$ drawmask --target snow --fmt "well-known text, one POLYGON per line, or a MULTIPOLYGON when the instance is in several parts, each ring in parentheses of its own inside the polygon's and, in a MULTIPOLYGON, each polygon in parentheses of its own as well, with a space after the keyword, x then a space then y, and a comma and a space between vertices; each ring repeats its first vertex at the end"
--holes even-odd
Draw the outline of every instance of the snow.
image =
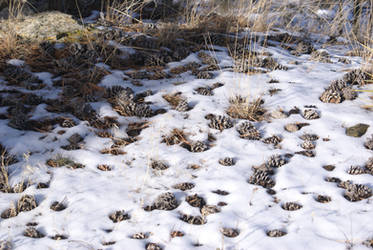
MULTIPOLYGON (((155 94, 145 99, 152 103, 152 108, 166 108, 168 112, 148 119, 150 126, 142 131, 139 140, 123 148, 126 154, 115 156, 100 153, 101 149, 111 147, 111 139, 97 137, 94 130, 85 122, 80 122, 77 126, 67 129, 58 126, 50 133, 20 131, 9 127, 6 120, 0 120, 0 142, 22 161, 11 167, 11 180, 16 183, 23 178, 30 178, 32 183, 51 181, 48 189, 37 189, 33 184, 22 194, 0 193, 0 205, 2 212, 24 194, 34 194, 39 205, 33 210, 8 219, 0 219, 0 239, 12 241, 16 249, 144 249, 146 242, 155 242, 168 249, 192 249, 196 243, 203 245, 197 249, 345 249, 350 242, 357 249, 367 249, 361 243, 373 235, 373 210, 371 198, 356 202, 350 202, 343 197, 343 191, 334 184, 323 180, 329 176, 367 185, 373 189, 373 176, 368 174, 351 176, 345 171, 352 165, 363 165, 373 154, 362 145, 373 132, 373 119, 370 112, 360 107, 368 101, 368 93, 360 93, 358 99, 337 104, 322 103, 318 98, 332 80, 341 78, 346 71, 360 66, 360 58, 347 57, 352 61, 351 65, 310 61, 308 55, 296 57, 279 47, 258 48, 270 52, 280 63, 289 66, 289 71, 274 71, 265 74, 247 75, 223 69, 234 64, 224 47, 214 53, 222 70, 214 72, 215 78, 210 80, 196 79, 188 73, 182 74, 180 78, 159 80, 141 80, 143 87, 134 87, 125 79, 126 72, 114 70, 101 81, 100 86, 107 87, 118 85, 133 88, 137 93, 149 89, 155 94), (287 118, 253 123, 265 137, 277 134, 282 135, 281 149, 259 142, 239 138, 236 128, 242 121, 234 118, 235 127, 221 131, 209 128, 205 115, 209 114, 224 115, 229 105, 228 99, 239 94, 253 100, 260 95, 265 100, 264 107, 271 112, 277 109, 289 110, 295 106, 304 111, 306 105, 315 105, 321 113, 321 119, 306 121, 299 115, 292 115, 287 118), (299 137, 305 133, 314 133, 320 136, 316 149, 316 157, 310 158, 296 154, 290 159, 289 163, 276 170, 275 181, 276 200, 261 187, 246 182, 253 172, 252 167, 264 163, 271 155, 293 153, 301 150, 299 137), (200 194, 210 206, 226 201, 227 206, 222 206, 220 213, 209 215, 205 225, 192 225, 179 220, 179 212, 199 216, 199 209, 188 205, 184 200, 186 195, 200 194), (199 153, 192 153, 177 145, 169 146, 162 142, 162 136, 168 135, 175 128, 183 129, 191 140, 207 140, 207 133, 212 133, 217 139, 209 150, 199 153), (144 212, 143 206, 151 204, 158 195, 168 191, 173 192, 180 204, 176 210, 144 212), (180 91, 194 108, 190 111, 181 113, 171 109, 161 95, 180 91), (50 168, 45 161, 60 154, 85 165, 84 169, 50 168), (65 151, 59 147, 67 144, 67 140, 74 132, 84 136, 84 149, 65 151), (370 125, 366 134, 360 138, 345 136, 345 127, 363 123, 370 125), (33 239, 22 236, 28 222, 38 222, 36 228, 48 236, 41 239, 33 239), (211 86, 216 81, 225 85, 214 90, 214 96, 204 96, 196 94, 194 89, 203 86, 211 86), (109 218, 109 214, 122 209, 130 214, 130 219, 114 224, 109 218), (309 122, 309 125, 294 133, 285 132, 284 125, 293 122, 309 122), (151 159, 164 160, 171 166, 168 170, 156 171, 150 168, 151 159), (220 231, 222 227, 238 228, 240 234, 234 238, 223 237, 220 231), (286 211, 280 207, 285 202, 299 202, 303 207, 296 211, 286 211), (192 190, 184 191, 176 190, 171 186, 183 182, 191 182, 196 185, 192 190), (228 156, 235 158, 236 164, 230 167, 218 165, 218 159, 228 156), (265 232, 272 229, 281 229, 287 232, 285 236, 277 238, 268 237, 265 232), (65 210, 57 212, 49 208, 53 201, 63 201, 68 206, 65 210), (151 235, 145 240, 130 239, 131 234, 148 231, 151 235), (331 202, 324 204, 314 201, 318 194, 332 196, 331 202), (171 238, 169 233, 175 229, 185 233, 185 237, 171 238), (104 172, 97 169, 98 164, 112 165, 112 171, 104 172), (56 241, 49 238, 56 234, 66 235, 69 239, 56 241), (336 164, 334 172, 327 172, 321 167, 328 164, 336 164), (211 191, 219 189, 229 192, 227 196, 220 196, 211 191), (280 92, 272 96, 267 93, 270 88, 281 88, 280 92), (188 167, 195 163, 202 167, 194 171, 188 167), (116 241, 112 246, 102 246, 104 242, 116 241), (271 79, 277 79, 279 83, 266 83, 271 79), (61 130, 66 130, 63 135, 57 133, 61 130), (295 59, 299 65, 291 64, 295 59), (185 84, 175 85, 176 81, 185 84), (27 153, 27 160, 22 158, 27 153)), ((127 125, 131 122, 142 120, 134 117, 120 117, 107 102, 96 102, 91 104, 100 116, 117 116, 121 126, 112 129, 114 136, 125 137, 127 125)), ((44 96, 56 96, 52 87, 52 75, 42 72, 37 74, 48 86, 48 93, 34 92, 44 96)), ((326 48, 334 62, 347 51, 341 47, 337 50, 326 48)), ((33 112, 33 119, 40 119, 48 115, 42 103, 33 112)), ((199 60, 197 54, 193 54, 180 62, 171 62, 168 68, 199 60)), ((9 60, 12 65, 23 65, 21 60, 9 60)), ((321 11, 318 15, 330 15, 321 11)))

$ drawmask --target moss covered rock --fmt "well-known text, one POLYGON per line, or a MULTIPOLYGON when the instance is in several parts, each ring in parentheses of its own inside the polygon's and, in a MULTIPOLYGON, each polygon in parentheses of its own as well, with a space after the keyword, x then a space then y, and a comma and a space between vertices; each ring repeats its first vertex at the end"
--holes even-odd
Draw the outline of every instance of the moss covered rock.
POLYGON ((351 127, 346 128, 346 135, 354 137, 360 137, 365 134, 369 126, 370 125, 360 123, 351 127))

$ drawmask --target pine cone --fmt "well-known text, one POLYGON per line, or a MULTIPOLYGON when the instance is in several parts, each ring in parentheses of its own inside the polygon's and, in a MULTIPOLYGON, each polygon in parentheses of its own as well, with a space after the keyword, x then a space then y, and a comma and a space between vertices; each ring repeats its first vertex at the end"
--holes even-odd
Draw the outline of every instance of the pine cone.
POLYGON ((279 144, 282 140, 282 138, 276 135, 272 135, 274 136, 268 137, 262 140, 264 143, 269 144, 273 144, 275 146, 279 144))
POLYGON ((307 120, 319 119, 320 117, 319 113, 316 110, 312 109, 306 109, 305 111, 304 109, 303 118, 307 120))
POLYGON ((207 125, 211 128, 221 130, 221 131, 225 129, 231 128, 233 127, 233 123, 231 119, 227 117, 219 115, 217 116, 213 115, 210 120, 211 120, 209 125, 207 125))
POLYGON ((233 158, 229 157, 225 157, 225 158, 219 160, 219 164, 223 165, 224 166, 233 166, 235 163, 233 158))
POLYGON ((254 171, 253 175, 249 178, 248 182, 251 184, 257 185, 261 186, 265 188, 271 188, 275 186, 275 182, 272 179, 267 172, 256 170, 258 171, 254 171))
POLYGON ((208 87, 200 87, 196 89, 196 92, 201 95, 208 96, 212 96, 213 94, 212 89, 208 87))
POLYGON ((352 166, 348 169, 347 173, 351 175, 357 175, 364 174, 365 172, 365 170, 359 166, 352 166))
POLYGON ((252 140, 259 140, 261 139, 261 135, 259 131, 249 122, 245 122, 241 124, 237 130, 239 133, 241 138, 252 140))
POLYGON ((342 93, 339 91, 335 91, 330 89, 326 89, 323 93, 320 98, 321 101, 325 103, 341 103, 342 101, 342 93))
POLYGON ((164 210, 172 210, 178 207, 178 203, 174 194, 170 192, 166 192, 158 196, 154 202, 152 206, 153 209, 164 210))
POLYGON ((288 163, 288 159, 283 156, 279 155, 274 155, 270 157, 265 164, 268 168, 278 168, 288 163))

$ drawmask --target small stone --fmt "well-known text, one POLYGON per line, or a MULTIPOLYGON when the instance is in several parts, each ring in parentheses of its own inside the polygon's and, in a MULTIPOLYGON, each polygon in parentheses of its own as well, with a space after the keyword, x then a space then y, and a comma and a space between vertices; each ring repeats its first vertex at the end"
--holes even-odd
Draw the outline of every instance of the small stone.
POLYGON ((271 117, 275 119, 284 119, 288 117, 288 115, 282 110, 276 110, 271 113, 271 117))
POLYGON ((213 193, 224 196, 229 195, 229 192, 222 190, 218 189, 211 192, 213 193))
POLYGON ((229 205, 225 202, 218 202, 218 204, 217 205, 222 207, 225 206, 229 205))
POLYGON ((335 167, 334 165, 326 165, 322 167, 327 171, 332 171, 336 168, 335 167))
POLYGON ((267 188, 267 193, 270 195, 275 195, 276 193, 276 191, 270 188, 268 190, 267 188))
POLYGON ((78 134, 79 133, 74 133, 74 134, 70 136, 67 140, 72 144, 77 144, 83 140, 83 137, 78 134))
POLYGON ((346 135, 354 137, 360 137, 364 135, 369 127, 369 125, 360 123, 358 124, 348 128, 346 128, 346 135))
POLYGON ((299 130, 299 128, 297 124, 291 123, 286 125, 285 126, 285 130, 289 132, 295 132, 299 130))

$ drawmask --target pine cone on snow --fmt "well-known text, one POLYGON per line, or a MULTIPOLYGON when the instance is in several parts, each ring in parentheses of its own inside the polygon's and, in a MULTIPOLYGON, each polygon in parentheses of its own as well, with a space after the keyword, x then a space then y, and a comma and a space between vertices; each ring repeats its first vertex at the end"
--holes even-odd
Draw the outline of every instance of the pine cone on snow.
POLYGON ((165 163, 161 161, 159 161, 153 160, 151 163, 151 168, 157 170, 165 170, 169 168, 169 166, 165 163))
POLYGON ((186 100, 183 100, 179 101, 179 102, 175 108, 175 110, 176 110, 180 112, 185 112, 189 110, 189 106, 187 101, 186 100))
POLYGON ((365 185, 359 184, 352 184, 346 191, 344 195, 344 197, 348 200, 353 202, 358 201, 369 198, 372 196, 372 189, 365 185))
POLYGON ((210 124, 208 126, 211 128, 221 130, 221 131, 225 129, 231 128, 233 127, 233 123, 231 119, 227 117, 219 115, 217 116, 213 115, 210 120, 210 124))
POLYGON ((208 96, 212 96, 213 94, 212 89, 208 87, 200 87, 196 89, 196 92, 201 95, 208 96))
POLYGON ((304 119, 308 120, 319 119, 320 117, 319 113, 316 110, 312 109, 305 109, 303 115, 304 119))
POLYGON ((300 135, 300 139, 304 140, 305 141, 315 141, 319 139, 319 136, 315 134, 305 134, 301 136, 300 135))
POLYGON ((225 157, 225 158, 219 160, 219 164, 223 165, 224 166, 233 166, 235 163, 233 158, 229 157, 225 157))
POLYGON ((277 146, 282 140, 282 138, 276 135, 272 135, 274 136, 268 137, 262 140, 264 143, 269 144, 274 144, 272 145, 277 146))
POLYGON ((332 89, 326 89, 323 93, 320 98, 321 101, 325 103, 341 103, 342 101, 342 95, 340 91, 330 90, 332 89))
POLYGON ((251 184, 257 185, 261 186, 265 188, 271 188, 275 186, 275 183, 270 176, 266 171, 262 171, 258 170, 256 171, 254 171, 253 175, 249 178, 248 182, 251 184))
POLYGON ((118 98, 117 102, 122 100, 120 99, 124 99, 125 101, 134 99, 133 98, 133 95, 134 93, 132 89, 127 87, 127 88, 117 85, 114 85, 114 86, 107 88, 106 91, 105 96, 108 98, 118 98))
POLYGON ((348 169, 347 173, 351 175, 357 175, 364 174, 365 172, 365 170, 359 166, 352 166, 348 169))
POLYGON ((345 80, 339 79, 340 80, 335 80, 331 82, 328 88, 329 89, 333 90, 334 91, 340 91, 345 88, 349 86, 349 85, 345 80))
POLYGON ((288 161, 284 156, 280 155, 274 155, 270 157, 265 164, 267 167, 272 168, 278 168, 288 163, 288 161))
POLYGON ((287 202, 283 204, 282 207, 284 210, 293 211, 301 209, 303 207, 302 205, 295 202, 287 202))
POLYGON ((360 69, 356 69, 347 73, 343 76, 343 80, 344 80, 350 84, 353 85, 357 85, 362 86, 360 85, 364 85, 367 83, 364 81, 368 80, 369 76, 369 75, 360 69))
POLYGON ((241 138, 252 140, 259 140, 261 139, 261 135, 259 131, 249 122, 245 122, 241 124, 237 130, 239 133, 241 138))
POLYGON ((366 170, 372 174, 373 174, 373 157, 372 157, 370 158, 369 158, 365 165, 366 170))
POLYGON ((345 100, 353 100, 357 98, 357 96, 358 96, 356 91, 350 87, 347 87, 342 89, 342 95, 345 100))
POLYGON ((305 140, 301 145, 302 148, 306 150, 311 150, 315 148, 316 146, 314 142, 307 140, 305 140))
POLYGON ((202 142, 201 141, 197 141, 193 143, 190 146, 190 151, 193 152, 203 152, 207 150, 208 148, 208 146, 202 142))

